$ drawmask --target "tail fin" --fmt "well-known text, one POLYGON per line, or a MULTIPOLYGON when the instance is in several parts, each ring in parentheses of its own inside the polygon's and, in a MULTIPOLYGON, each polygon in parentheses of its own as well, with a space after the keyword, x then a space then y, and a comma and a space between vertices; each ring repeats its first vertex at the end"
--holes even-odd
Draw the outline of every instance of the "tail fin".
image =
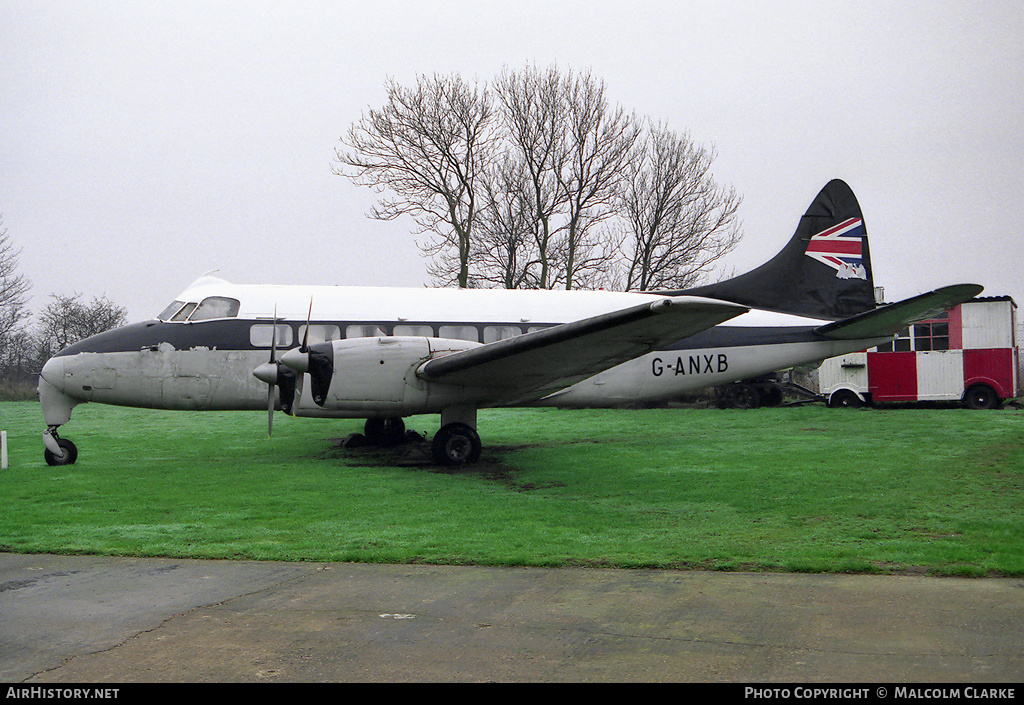
POLYGON ((709 297, 757 308, 833 320, 859 314, 875 308, 874 289, 867 234, 860 207, 850 187, 841 180, 832 180, 821 190, 801 220, 793 237, 781 252, 762 266, 732 279, 676 293, 709 297))

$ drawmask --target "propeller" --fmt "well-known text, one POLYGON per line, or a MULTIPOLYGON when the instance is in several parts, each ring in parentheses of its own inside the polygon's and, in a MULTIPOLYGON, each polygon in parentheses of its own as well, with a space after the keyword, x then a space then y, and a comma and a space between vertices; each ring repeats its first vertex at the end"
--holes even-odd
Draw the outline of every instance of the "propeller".
MULTIPOLYGON (((295 385, 292 391, 292 401, 301 400, 304 377, 303 372, 290 367, 284 360, 284 356, 293 351, 286 351, 280 362, 280 370, 284 373, 291 379, 295 379, 295 385)), ((308 353, 308 343, 313 301, 311 297, 303 339, 299 349, 300 353, 308 353)), ((290 409, 291 403, 290 401, 287 413, 292 413, 290 409)))
POLYGON ((326 342, 312 345, 308 342, 310 326, 312 303, 312 298, 306 328, 302 343, 299 347, 286 351, 280 360, 281 364, 298 374, 301 380, 307 371, 310 376, 312 397, 314 402, 323 407, 325 402, 333 373, 333 352, 331 342, 326 342))
POLYGON ((268 362, 260 364, 253 372, 254 376, 268 385, 268 437, 272 436, 273 418, 275 403, 275 387, 278 383, 279 375, 279 365, 276 359, 277 331, 277 324, 278 320, 275 305, 270 358, 268 362))
POLYGON ((276 305, 274 312, 270 357, 268 361, 257 366, 253 372, 254 376, 268 385, 268 437, 272 436, 273 418, 275 407, 275 387, 280 386, 281 409, 290 414, 296 398, 301 397, 302 371, 284 360, 291 355, 305 358, 309 348, 308 343, 312 306, 311 298, 303 341, 301 347, 284 353, 279 360, 277 356, 277 348, 278 318, 276 305))
POLYGON ((311 297, 307 321, 302 342, 299 348, 293 349, 285 352, 281 359, 281 363, 293 370, 301 374, 309 370, 309 347, 308 342, 311 318, 312 302, 311 297))

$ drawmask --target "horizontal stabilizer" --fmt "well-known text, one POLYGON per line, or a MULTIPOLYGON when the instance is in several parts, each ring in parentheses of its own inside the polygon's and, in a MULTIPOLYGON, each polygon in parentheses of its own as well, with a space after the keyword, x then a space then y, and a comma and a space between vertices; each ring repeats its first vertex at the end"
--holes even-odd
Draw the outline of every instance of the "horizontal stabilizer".
POLYGON ((558 390, 655 349, 659 346, 680 340, 742 314, 748 310, 746 306, 696 297, 683 296, 663 298, 625 309, 548 328, 432 359, 419 367, 418 376, 428 381, 501 390, 501 396, 529 397, 558 390))
POLYGON ((984 290, 982 286, 974 284, 960 284, 946 287, 822 326, 814 330, 816 333, 828 338, 841 340, 878 338, 896 335, 900 331, 914 323, 937 317, 954 306, 974 298, 984 290))

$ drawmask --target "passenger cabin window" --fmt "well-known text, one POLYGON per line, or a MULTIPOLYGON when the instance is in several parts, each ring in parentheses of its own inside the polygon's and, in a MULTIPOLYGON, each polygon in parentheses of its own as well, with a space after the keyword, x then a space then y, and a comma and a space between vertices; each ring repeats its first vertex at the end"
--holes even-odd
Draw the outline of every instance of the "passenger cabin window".
POLYGON ((356 324, 347 326, 346 331, 346 338, 375 337, 387 336, 387 332, 379 326, 370 324, 356 324))
POLYGON ((290 347, 293 343, 293 332, 290 325, 282 324, 276 325, 276 342, 274 338, 275 325, 270 323, 264 324, 253 324, 250 329, 250 343, 255 347, 269 348, 275 344, 278 349, 290 347))
POLYGON ((215 296, 206 298, 202 301, 189 318, 190 321, 194 321, 236 317, 240 307, 240 302, 232 298, 215 296))
POLYGON ((484 344, 518 336, 522 334, 522 329, 517 326, 487 326, 484 328, 483 339, 484 344))
POLYGON ((479 332, 475 326, 461 325, 442 325, 439 330, 439 337, 445 339, 455 339, 479 342, 479 332))
POLYGON ((419 325, 399 324, 394 326, 394 336, 411 336, 434 337, 434 332, 432 326, 428 325, 419 325))
MULTIPOLYGON (((341 334, 340 327, 336 325, 324 324, 310 324, 309 331, 308 344, 313 344, 327 342, 341 339, 341 334)), ((299 329, 298 339, 301 341, 306 340, 305 334, 307 326, 304 323, 299 329)))

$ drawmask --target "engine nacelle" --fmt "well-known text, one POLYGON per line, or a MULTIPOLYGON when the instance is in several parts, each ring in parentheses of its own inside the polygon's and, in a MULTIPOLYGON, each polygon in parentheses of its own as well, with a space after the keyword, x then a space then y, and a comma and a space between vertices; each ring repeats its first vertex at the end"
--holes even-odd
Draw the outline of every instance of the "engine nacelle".
POLYGON ((480 346, 471 341, 417 337, 389 336, 385 337, 343 339, 310 346, 308 368, 311 383, 303 395, 297 415, 366 416, 404 416, 435 412, 462 401, 466 393, 462 388, 425 382, 417 377, 416 372, 422 363, 433 357, 480 346))

